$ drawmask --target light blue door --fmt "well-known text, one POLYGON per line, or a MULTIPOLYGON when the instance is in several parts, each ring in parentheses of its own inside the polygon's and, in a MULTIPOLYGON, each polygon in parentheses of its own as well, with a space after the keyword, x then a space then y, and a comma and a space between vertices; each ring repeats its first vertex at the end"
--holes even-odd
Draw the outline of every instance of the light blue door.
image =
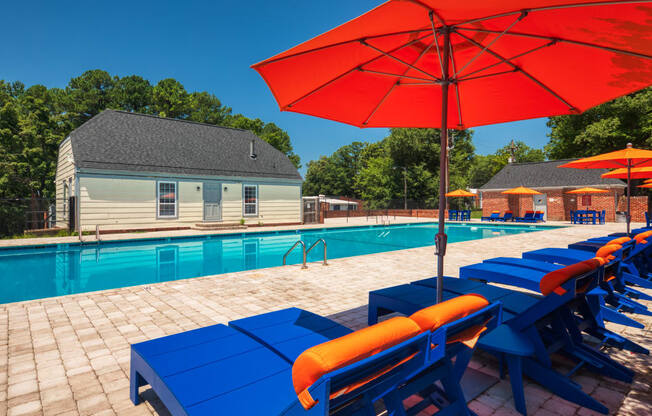
POLYGON ((204 212, 204 221, 216 221, 221 220, 221 184, 214 182, 205 182, 203 188, 204 212))

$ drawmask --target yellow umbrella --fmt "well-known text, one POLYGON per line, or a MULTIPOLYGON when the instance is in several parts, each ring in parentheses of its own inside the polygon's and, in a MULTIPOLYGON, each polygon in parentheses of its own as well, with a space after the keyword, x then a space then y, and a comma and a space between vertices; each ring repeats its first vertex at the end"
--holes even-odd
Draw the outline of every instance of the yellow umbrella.
POLYGON ((501 192, 502 194, 513 195, 518 195, 519 197, 519 202, 518 206, 519 216, 521 215, 520 210, 520 195, 537 195, 541 194, 541 193, 535 190, 525 187, 522 186, 514 188, 501 192))
POLYGON ((535 190, 525 187, 522 186, 518 187, 501 192, 502 194, 515 195, 537 195, 541 194, 541 193, 535 190))
MULTIPOLYGON (((594 188, 590 187, 585 187, 565 192, 568 194, 582 194, 580 195, 603 193, 608 193, 609 191, 605 189, 594 188)), ((588 204, 585 206, 587 207, 590 205, 588 204)))
POLYGON ((446 197, 476 197, 476 195, 472 193, 465 190, 459 189, 458 190, 452 191, 445 194, 446 197))

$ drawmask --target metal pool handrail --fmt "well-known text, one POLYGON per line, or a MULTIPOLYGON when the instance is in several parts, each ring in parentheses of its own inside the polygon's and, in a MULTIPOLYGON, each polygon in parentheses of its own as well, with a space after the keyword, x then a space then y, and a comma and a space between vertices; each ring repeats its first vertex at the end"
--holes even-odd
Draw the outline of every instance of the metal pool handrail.
POLYGON ((327 266, 328 265, 327 260, 327 245, 326 241, 322 238, 321 238, 317 240, 316 240, 307 250, 305 254, 307 256, 311 250, 321 242, 323 243, 323 266, 327 266))
POLYGON ((305 243, 301 240, 298 240, 298 241, 294 243, 292 247, 284 254, 283 259, 283 265, 286 265, 286 259, 287 257, 297 245, 301 244, 302 248, 303 260, 301 269, 305 269, 307 268, 306 261, 307 255, 305 243))

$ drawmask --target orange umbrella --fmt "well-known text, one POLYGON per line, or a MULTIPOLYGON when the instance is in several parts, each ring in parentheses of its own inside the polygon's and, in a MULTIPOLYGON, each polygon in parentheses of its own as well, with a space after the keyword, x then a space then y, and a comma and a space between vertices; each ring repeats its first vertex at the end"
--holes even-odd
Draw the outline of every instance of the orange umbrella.
MULTIPOLYGON (((652 167, 642 167, 631 169, 630 174, 630 179, 643 179, 652 178, 652 167)), ((619 168, 601 175, 602 178, 608 178, 627 179, 627 168, 619 168)))
POLYGON ((541 194, 541 193, 535 190, 525 187, 522 186, 518 187, 501 192, 502 194, 515 195, 537 195, 541 194))
POLYGON ((446 193, 445 196, 448 197, 476 197, 476 195, 472 193, 465 190, 459 189, 454 191, 446 193))
POLYGON ((652 182, 648 183, 646 183, 637 187, 641 188, 652 188, 652 182))
POLYGON ((568 194, 583 194, 602 193, 608 193, 609 191, 605 189, 601 189, 589 187, 584 187, 586 188, 581 188, 573 190, 566 192, 568 194))
POLYGON ((520 214, 520 195, 538 195, 542 193, 527 187, 520 186, 515 188, 514 188, 501 192, 502 194, 513 195, 519 195, 519 202, 518 206, 519 216, 520 214))
MULTIPOLYGON (((589 187, 585 187, 565 192, 568 194, 579 194, 583 195, 601 193, 608 193, 609 191, 605 189, 601 189, 589 187)), ((585 205, 588 207, 589 205, 590 204, 585 205)))
POLYGON ((648 179, 644 181, 644 184, 648 184, 652 183, 652 179, 648 179))
POLYGON ((577 168, 581 169, 602 168, 615 169, 622 168, 626 168, 627 188, 627 213, 626 217, 627 229, 627 233, 630 234, 630 226, 631 218, 630 211, 631 183, 631 174, 632 168, 652 167, 652 151, 633 148, 631 143, 628 143, 625 149, 586 158, 575 160, 559 166, 561 168, 577 168))

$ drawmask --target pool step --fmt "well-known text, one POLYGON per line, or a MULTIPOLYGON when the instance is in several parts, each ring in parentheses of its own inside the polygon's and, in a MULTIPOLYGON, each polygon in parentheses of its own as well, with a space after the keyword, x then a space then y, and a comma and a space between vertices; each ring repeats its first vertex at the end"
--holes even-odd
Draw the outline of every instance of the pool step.
POLYGON ((200 223, 196 223, 193 228, 199 230, 214 230, 235 229, 246 229, 247 227, 238 223, 211 222, 204 222, 200 223))

